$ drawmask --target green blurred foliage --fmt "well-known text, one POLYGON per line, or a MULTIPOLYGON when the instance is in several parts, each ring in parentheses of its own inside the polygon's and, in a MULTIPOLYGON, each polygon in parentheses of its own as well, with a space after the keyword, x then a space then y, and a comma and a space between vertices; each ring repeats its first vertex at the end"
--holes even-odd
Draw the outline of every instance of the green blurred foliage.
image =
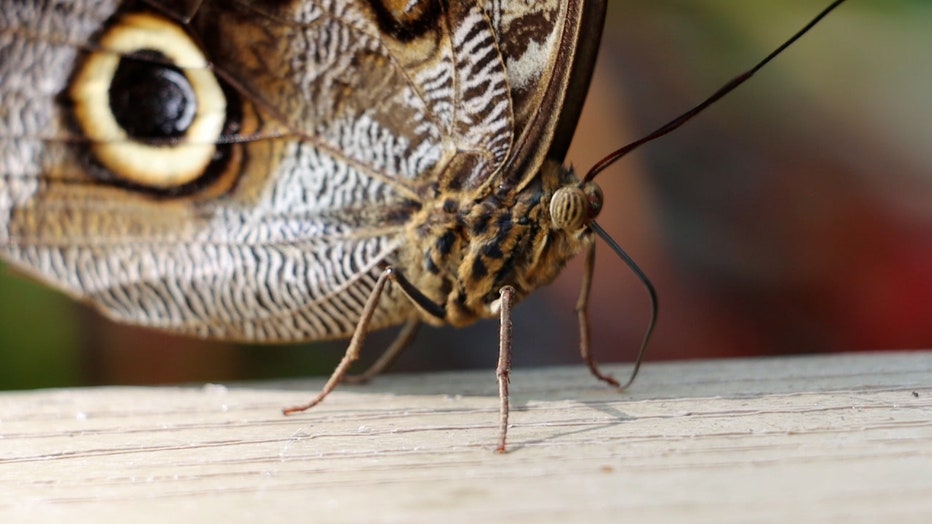
POLYGON ((74 308, 69 299, 22 276, 13 274, 0 264, 0 388, 10 389, 81 384, 81 368, 79 364, 81 332, 74 314, 74 308))

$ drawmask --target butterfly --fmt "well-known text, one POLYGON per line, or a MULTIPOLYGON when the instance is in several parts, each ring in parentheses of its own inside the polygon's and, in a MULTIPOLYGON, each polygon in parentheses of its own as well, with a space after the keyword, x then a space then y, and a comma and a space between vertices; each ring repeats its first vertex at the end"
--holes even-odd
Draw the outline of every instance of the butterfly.
POLYGON ((581 301, 582 353, 593 374, 610 383, 589 355, 585 312, 602 194, 590 176, 580 177, 562 164, 591 75, 605 12, 605 1, 529 2, 502 0, 457 2, 368 0, 338 1, 87 0, 13 3, 5 7, 0 45, 0 92, 6 109, 0 116, 0 254, 11 266, 95 307, 111 319, 191 336, 251 342, 290 342, 351 337, 347 353, 321 393, 311 403, 285 411, 300 411, 318 403, 343 379, 370 330, 405 325, 388 355, 398 352, 420 324, 464 326, 483 318, 501 318, 501 356, 498 368, 501 402, 499 451, 505 450, 511 309, 528 294, 553 280, 572 257, 585 252, 588 270, 581 301))
POLYGON ((602 198, 593 183, 581 190, 573 172, 560 166, 590 77, 605 2, 408 2, 370 1, 308 2, 18 2, 6 7, 4 32, 17 35, 2 51, 3 94, 8 111, 0 123, 3 150, 0 156, 0 253, 9 264, 93 306, 115 320, 194 336, 243 341, 282 342, 342 338, 401 323, 466 324, 501 313, 500 289, 509 286, 509 306, 554 278, 567 260, 593 243, 584 221, 596 214, 602 198), (553 195, 563 188, 573 195, 554 204, 553 195))

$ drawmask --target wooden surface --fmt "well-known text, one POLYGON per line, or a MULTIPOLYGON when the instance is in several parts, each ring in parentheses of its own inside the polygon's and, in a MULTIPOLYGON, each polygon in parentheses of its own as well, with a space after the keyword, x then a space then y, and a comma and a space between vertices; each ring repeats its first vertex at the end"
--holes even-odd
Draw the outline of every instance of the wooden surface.
MULTIPOLYGON (((0 522, 58 521, 69 522, 257 522, 448 522, 800 521, 932 522, 932 351, 756 360, 648 363, 630 393, 621 394, 600 386, 581 367, 514 371, 511 453, 493 454, 496 431, 496 388, 493 372, 383 376, 370 386, 344 387, 305 416, 282 418, 278 408, 305 400, 323 381, 192 387, 72 389, 0 393, 0 522)), ((609 368, 621 376, 628 367, 609 368)))

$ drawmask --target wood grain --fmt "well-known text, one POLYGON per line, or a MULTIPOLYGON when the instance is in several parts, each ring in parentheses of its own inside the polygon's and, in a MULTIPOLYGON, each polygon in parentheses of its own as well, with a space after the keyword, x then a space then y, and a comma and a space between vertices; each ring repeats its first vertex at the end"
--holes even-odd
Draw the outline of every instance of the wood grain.
MULTIPOLYGON (((497 414, 496 384, 492 372, 384 376, 368 387, 344 387, 306 415, 284 418, 278 409, 307 398, 323 381, 177 387, 116 387, 0 393, 0 519, 4 522, 56 521, 83 522, 247 521, 306 522, 526 522, 563 521, 616 522, 623 519, 675 521, 931 521, 932 512, 932 351, 770 359, 648 363, 631 391, 621 394, 596 384, 582 367, 515 370, 512 379, 514 413, 509 455, 494 454, 497 414)), ((614 367, 619 377, 629 368, 614 367)))

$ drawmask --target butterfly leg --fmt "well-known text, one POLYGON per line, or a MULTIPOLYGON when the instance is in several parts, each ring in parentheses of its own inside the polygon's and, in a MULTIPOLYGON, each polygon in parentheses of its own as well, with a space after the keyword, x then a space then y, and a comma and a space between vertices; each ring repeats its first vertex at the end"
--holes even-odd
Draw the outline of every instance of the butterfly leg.
POLYGON ((345 378, 346 383, 353 384, 361 384, 366 383, 389 367, 394 362, 404 349, 408 347, 418 333, 421 323, 418 319, 411 319, 405 323, 395 339, 392 343, 372 365, 363 372, 357 375, 350 375, 345 378))
MULTIPOLYGON (((515 289, 507 284, 500 289, 499 311, 500 315, 500 351, 496 374, 498 379, 500 403, 499 444, 495 450, 500 453, 505 453, 509 413, 509 378, 511 366, 512 338, 512 327, 511 312, 514 301, 515 289)), ((432 301, 413 285, 398 271, 388 276, 402 289, 409 299, 426 312, 439 318, 445 318, 446 314, 445 307, 432 301)))
POLYGON ((590 330, 588 314, 588 302, 594 273, 595 251, 595 244, 593 241, 586 250, 583 279, 579 298, 576 307, 579 322, 580 342, 580 352, 583 360, 594 377, 614 387, 620 387, 619 382, 612 377, 601 372, 590 350, 590 330))
POLYGON ((382 293, 388 280, 394 278, 394 269, 387 266, 382 272, 368 298, 347 349, 341 361, 332 373, 326 384, 315 398, 306 404, 283 409, 283 414, 289 415, 301 412, 311 408, 323 401, 328 394, 338 385, 342 382, 352 364, 359 358, 359 354, 368 332, 368 326, 375 311, 382 293))
POLYGON ((509 398, 509 385, 511 365, 512 341, 512 327, 511 312, 515 290, 512 286, 506 285, 500 289, 500 350, 498 363, 496 371, 499 389, 500 404, 499 441, 496 451, 500 453, 506 452, 506 440, 510 405, 509 398))

